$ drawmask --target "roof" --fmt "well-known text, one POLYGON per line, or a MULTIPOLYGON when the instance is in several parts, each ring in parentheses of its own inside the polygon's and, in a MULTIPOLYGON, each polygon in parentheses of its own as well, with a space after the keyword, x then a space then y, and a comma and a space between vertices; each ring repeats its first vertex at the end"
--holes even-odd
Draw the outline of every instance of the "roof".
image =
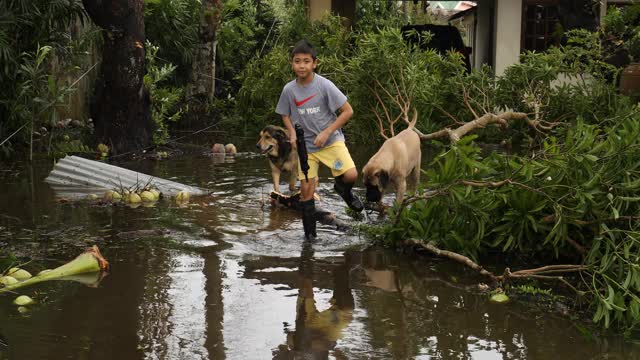
POLYGON ((447 19, 449 21, 450 21, 464 17, 472 14, 476 11, 477 7, 478 6, 474 6, 467 9, 456 13, 447 19))
POLYGON ((207 195, 207 190, 151 176, 102 162, 85 159, 77 156, 68 156, 58 161, 49 175, 45 180, 56 192, 58 196, 70 198, 81 198, 90 194, 100 194, 107 190, 120 189, 121 187, 126 189, 149 184, 156 188, 166 196, 172 196, 183 190, 187 191, 193 195, 207 195))
POLYGON ((433 1, 435 2, 430 2, 430 7, 437 8, 439 8, 447 10, 454 10, 457 6, 459 2, 460 1, 433 1))

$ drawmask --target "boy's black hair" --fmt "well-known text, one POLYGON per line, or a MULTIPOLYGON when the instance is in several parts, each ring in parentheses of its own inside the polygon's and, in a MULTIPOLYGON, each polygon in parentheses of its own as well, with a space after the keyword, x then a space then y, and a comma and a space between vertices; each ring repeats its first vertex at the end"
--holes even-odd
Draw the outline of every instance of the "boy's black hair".
POLYGON ((297 54, 307 54, 311 55, 312 59, 316 61, 316 52, 312 44, 310 43, 306 40, 302 40, 298 42, 297 42, 292 50, 290 55, 291 59, 297 54))

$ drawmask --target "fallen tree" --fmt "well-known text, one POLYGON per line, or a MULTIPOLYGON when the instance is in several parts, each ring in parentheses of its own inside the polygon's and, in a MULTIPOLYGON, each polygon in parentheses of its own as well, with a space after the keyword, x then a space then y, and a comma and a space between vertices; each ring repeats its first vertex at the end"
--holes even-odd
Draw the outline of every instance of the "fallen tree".
MULTIPOLYGON (((487 94, 499 94, 500 89, 478 89, 472 80, 457 78, 460 103, 473 120, 464 122, 440 108, 453 123, 426 135, 419 131, 422 141, 448 140, 440 145, 443 149, 423 171, 426 179, 419 190, 391 209, 389 223, 385 224, 378 240, 388 245, 417 247, 467 266, 490 280, 496 287, 515 281, 552 281, 566 287, 587 301, 593 312, 593 320, 607 328, 613 324, 620 330, 632 330, 640 324, 640 230, 638 222, 640 210, 640 159, 636 156, 640 145, 640 110, 619 97, 607 83, 597 78, 587 85, 553 89, 549 83, 526 77, 548 62, 533 53, 531 62, 525 61, 509 73, 526 78, 513 78, 510 84, 499 78, 496 86, 511 86, 521 80, 521 104, 512 111, 497 111, 496 101, 487 94), (495 151, 485 155, 474 141, 488 129, 496 126, 502 131, 492 133, 497 142, 518 134, 529 139, 529 147, 513 153, 495 151), (497 251, 506 254, 534 256, 542 265, 528 269, 526 264, 509 264, 502 273, 493 273, 479 262, 487 253, 497 251), (599 97, 606 93, 608 113, 599 109, 589 115, 582 96, 599 97), (473 85, 482 98, 475 99, 469 95, 473 85), (554 104, 555 97, 569 97, 567 102, 554 104)), ((405 84, 401 70, 399 76, 391 75, 392 91, 387 90, 378 80, 370 89, 379 103, 372 109, 377 118, 380 134, 385 138, 393 135, 399 124, 407 123, 411 111, 416 111, 411 98, 415 84, 405 84)))

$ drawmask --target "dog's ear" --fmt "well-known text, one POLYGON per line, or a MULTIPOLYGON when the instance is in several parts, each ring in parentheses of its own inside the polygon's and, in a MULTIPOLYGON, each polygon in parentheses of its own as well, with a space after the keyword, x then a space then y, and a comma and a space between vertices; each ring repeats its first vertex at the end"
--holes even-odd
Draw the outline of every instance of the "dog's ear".
POLYGON ((285 132, 280 129, 276 129, 273 133, 272 135, 276 140, 279 144, 281 144, 285 142, 287 142, 287 136, 285 132))
POLYGON ((382 188, 386 188, 389 183, 389 175, 386 171, 382 170, 377 174, 382 188))

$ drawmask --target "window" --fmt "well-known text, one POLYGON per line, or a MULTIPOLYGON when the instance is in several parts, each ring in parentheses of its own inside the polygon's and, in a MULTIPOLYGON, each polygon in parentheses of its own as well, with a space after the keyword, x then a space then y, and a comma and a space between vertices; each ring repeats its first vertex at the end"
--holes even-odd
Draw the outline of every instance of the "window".
POLYGON ((521 47, 523 50, 538 51, 543 51, 552 45, 559 44, 562 34, 562 27, 560 23, 558 8, 559 1, 548 0, 546 1, 525 0, 523 3, 523 17, 522 42, 521 47))

